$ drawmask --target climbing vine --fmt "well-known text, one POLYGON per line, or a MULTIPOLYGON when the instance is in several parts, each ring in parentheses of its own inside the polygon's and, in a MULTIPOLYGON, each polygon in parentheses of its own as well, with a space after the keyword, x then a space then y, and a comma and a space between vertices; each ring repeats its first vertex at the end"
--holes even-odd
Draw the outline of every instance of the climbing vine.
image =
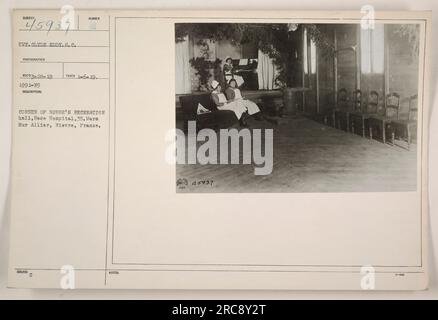
MULTIPOLYGON (((188 23, 181 23, 176 25, 175 34, 176 41, 183 41, 188 35, 195 39, 203 39, 212 41, 227 40, 234 44, 257 43, 260 50, 271 58, 276 66, 279 72, 277 79, 278 84, 285 86, 290 86, 297 85, 300 81, 295 74, 289 71, 295 68, 300 68, 300 54, 296 49, 299 45, 301 30, 304 26, 308 28, 308 35, 314 41, 316 45, 330 55, 334 52, 333 45, 324 33, 321 32, 316 25, 280 24, 244 24, 222 23, 208 23, 203 25, 188 23)), ((200 68, 207 67, 207 62, 194 59, 193 64, 200 68)), ((201 82, 205 81, 205 72, 197 68, 201 82)))

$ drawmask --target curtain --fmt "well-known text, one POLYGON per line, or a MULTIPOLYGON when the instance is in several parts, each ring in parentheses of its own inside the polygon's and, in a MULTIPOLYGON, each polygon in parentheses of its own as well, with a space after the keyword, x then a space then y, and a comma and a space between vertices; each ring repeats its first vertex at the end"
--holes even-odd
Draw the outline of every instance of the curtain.
POLYGON ((179 42, 175 44, 175 58, 176 56, 175 63, 175 93, 178 94, 191 93, 190 66, 189 59, 189 42, 187 38, 183 41, 179 42))
POLYGON ((265 54, 260 50, 258 50, 258 65, 257 69, 258 77, 259 89, 271 90, 279 88, 275 83, 275 78, 277 77, 278 73, 277 69, 272 60, 267 54, 265 54))

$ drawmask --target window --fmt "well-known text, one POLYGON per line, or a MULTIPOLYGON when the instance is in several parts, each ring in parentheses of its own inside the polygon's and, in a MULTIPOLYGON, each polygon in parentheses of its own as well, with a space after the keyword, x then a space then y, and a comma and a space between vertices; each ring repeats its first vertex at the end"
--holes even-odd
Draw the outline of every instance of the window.
POLYGON ((307 27, 305 30, 304 28, 303 45, 303 52, 304 60, 303 58, 304 68, 304 74, 308 74, 309 70, 309 66, 312 74, 316 74, 316 46, 314 41, 310 39, 310 46, 308 40, 307 27), (310 63, 309 65, 308 56, 308 52, 310 49, 310 63))
POLYGON ((376 24, 373 29, 365 29, 361 28, 361 67, 362 73, 384 73, 384 24, 376 24))

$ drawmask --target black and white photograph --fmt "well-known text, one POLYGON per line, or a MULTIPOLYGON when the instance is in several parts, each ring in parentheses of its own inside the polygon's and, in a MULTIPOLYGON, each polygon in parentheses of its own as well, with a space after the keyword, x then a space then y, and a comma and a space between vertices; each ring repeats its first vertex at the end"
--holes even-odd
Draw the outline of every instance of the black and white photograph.
POLYGON ((381 23, 377 20, 357 23, 175 23, 175 90, 177 142, 176 171, 176 192, 300 193, 305 192, 397 192, 417 190, 418 129, 421 121, 420 70, 419 44, 420 26, 414 23, 398 24, 381 23))
POLYGON ((434 215, 436 147, 436 64, 431 53, 435 51, 432 17, 437 13, 422 0, 414 7, 354 2, 293 8, 289 2, 277 7, 265 2, 260 6, 231 2, 199 4, 199 8, 127 8, 118 0, 97 7, 65 5, 49 8, 10 5, 0 13, 5 21, 3 56, 5 88, 3 110, 7 112, 8 127, 0 125, 0 129, 11 137, 5 157, 4 209, 0 215, 0 298, 124 298, 128 295, 143 298, 230 298, 243 303, 206 305, 173 302, 162 317, 199 318, 267 314, 270 307, 246 299, 286 297, 291 299, 332 297, 336 299, 425 298, 436 296, 437 219, 434 215))

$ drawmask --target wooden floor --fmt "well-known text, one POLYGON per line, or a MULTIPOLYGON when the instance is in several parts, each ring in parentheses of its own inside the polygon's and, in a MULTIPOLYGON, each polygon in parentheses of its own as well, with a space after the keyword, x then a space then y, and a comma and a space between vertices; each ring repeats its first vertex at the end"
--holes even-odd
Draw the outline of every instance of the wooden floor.
MULTIPOLYGON (((298 117, 275 125, 267 121, 258 121, 252 118, 249 123, 249 128, 274 128, 274 158, 273 172, 266 176, 255 176, 253 165, 177 165, 177 179, 186 179, 187 185, 183 188, 178 187, 176 192, 367 192, 390 191, 416 191, 416 145, 412 145, 410 151, 399 146, 385 145, 379 141, 366 139, 356 135, 332 128, 303 117, 298 117), (204 185, 205 181, 212 181, 213 184, 204 185)), ((398 143, 403 146, 403 141, 398 143)))

